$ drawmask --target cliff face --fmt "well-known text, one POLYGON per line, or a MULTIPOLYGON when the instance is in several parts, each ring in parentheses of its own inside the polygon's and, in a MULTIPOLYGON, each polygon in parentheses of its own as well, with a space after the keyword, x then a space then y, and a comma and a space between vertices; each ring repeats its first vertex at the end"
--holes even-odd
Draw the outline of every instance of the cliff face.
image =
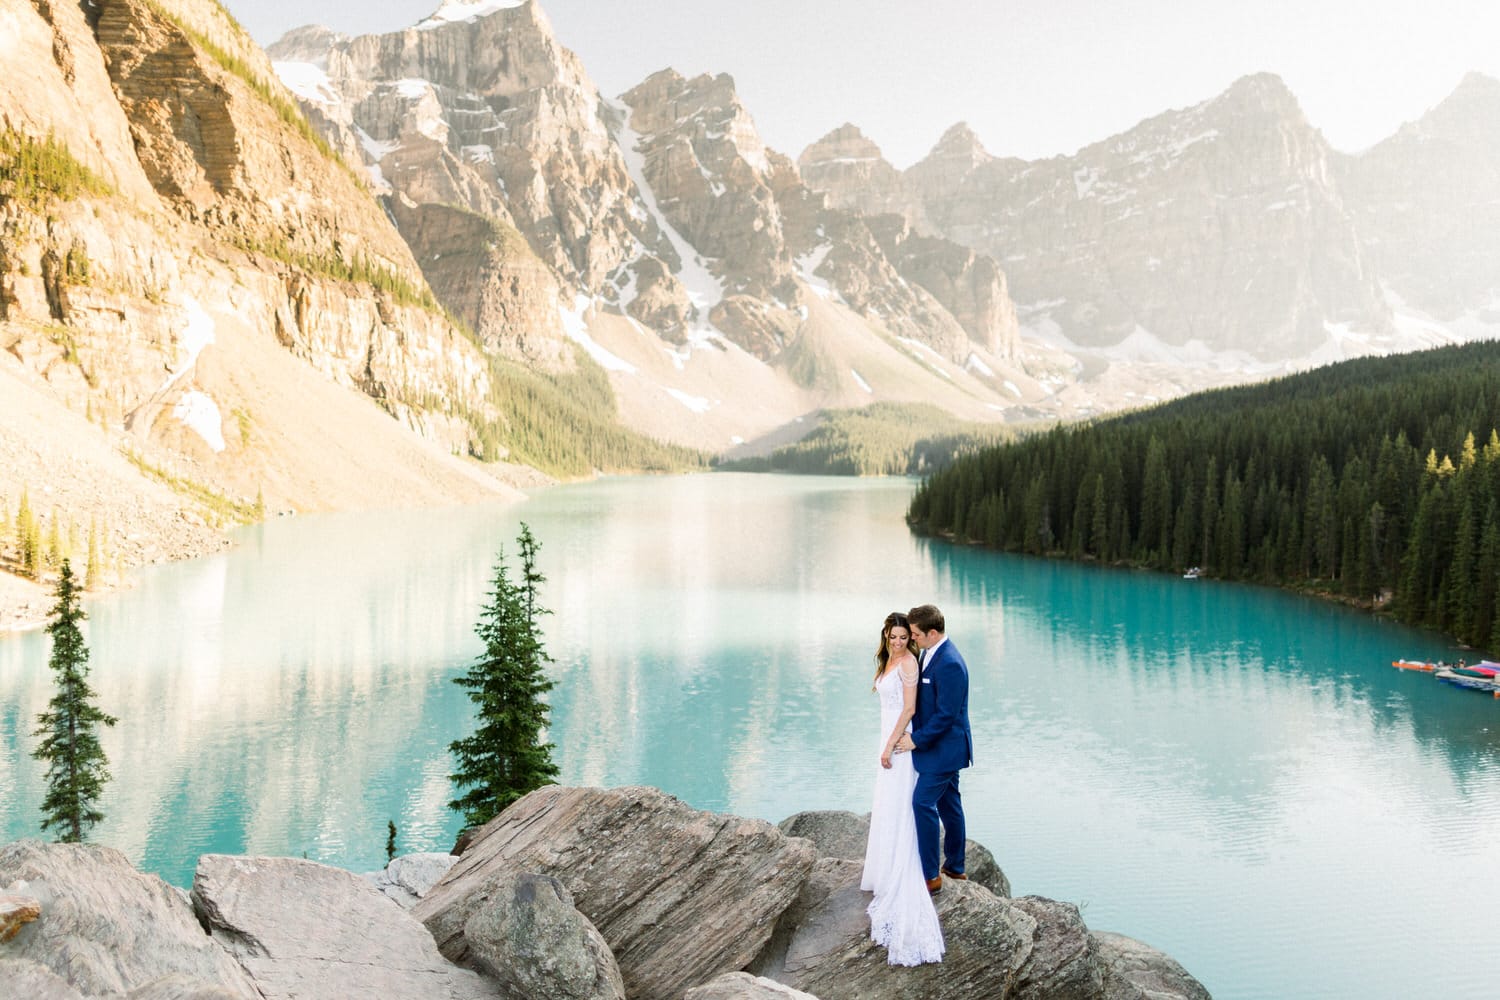
POLYGON ((1370 261, 1388 285, 1411 305, 1447 322, 1493 328, 1500 325, 1500 80, 1470 73, 1450 96, 1416 121, 1404 125, 1396 134, 1359 155, 1338 158, 1338 174, 1370 261))
MULTIPOLYGON (((685 78, 669 69, 655 74, 613 103, 602 99, 573 54, 559 45, 536 2, 472 8, 446 4, 430 19, 402 32, 348 39, 320 29, 298 29, 270 48, 278 69, 339 148, 359 148, 375 185, 393 193, 395 218, 444 304, 474 325, 481 342, 540 365, 556 355, 565 334, 595 346, 608 316, 625 316, 678 362, 664 383, 645 373, 644 357, 598 356, 613 371, 618 394, 765 398, 762 377, 749 363, 708 364, 702 351, 731 346, 776 371, 808 321, 809 298, 827 294, 866 321, 871 339, 891 334, 923 343, 960 366, 975 348, 1004 354, 1014 346, 1003 277, 993 266, 978 280, 960 248, 953 262, 928 252, 923 267, 906 274, 858 216, 830 208, 804 185, 794 163, 764 146, 728 75, 685 78), (469 212, 471 232, 514 231, 525 241, 512 252, 464 255, 450 209, 469 212), (448 238, 441 250, 427 228, 441 216, 448 238), (912 277, 920 270, 941 289, 930 292, 912 277), (526 328, 525 346, 499 326, 526 328), (485 273, 449 262, 454 254, 485 273)), ((803 399, 778 417, 784 423, 821 400, 803 399)), ((741 431, 760 432, 763 417, 741 431)), ((639 424, 661 434, 662 422, 639 424)))
MULTIPOLYGON (((237 502, 303 508, 392 502, 385 490, 362 481, 336 483, 317 459, 320 448, 360 453, 360 462, 387 464, 392 483, 419 467, 427 499, 471 497, 498 492, 442 457, 468 448, 473 424, 489 407, 487 361, 443 316, 405 242, 357 175, 319 143, 257 49, 216 3, 193 1, 102 0, 97 4, 9 3, 0 12, 0 54, 7 69, 0 88, 0 333, 8 390, 41 387, 36 406, 70 408, 147 465, 237 502), (267 401, 282 389, 317 398, 332 383, 350 400, 349 425, 330 415, 321 444, 267 401), (369 398, 429 442, 432 465, 389 418, 381 428, 369 398)), ((181 508, 199 521, 238 517, 205 509, 190 489, 177 495, 181 508)), ((0 493, 11 507, 28 480, 13 466, 0 475, 0 493)), ((88 504, 58 515, 89 522, 88 504)), ((97 497, 94 513, 130 504, 97 497)), ((52 474, 40 469, 29 482, 40 489, 52 474)))
MULTIPOLYGON (((1212 351, 1243 352, 1270 363, 1312 356, 1346 329, 1379 339, 1393 333, 1391 319, 1335 177, 1334 155, 1279 79, 1264 75, 1242 79, 1219 97, 1183 111, 1169 112, 1071 156, 1033 162, 991 157, 965 125, 950 129, 928 157, 886 185, 904 217, 1001 262, 1028 326, 1091 348, 1152 339, 1172 349, 1193 344, 1212 351)), ((861 199, 845 175, 827 168, 823 173, 835 203, 857 205, 861 199)))

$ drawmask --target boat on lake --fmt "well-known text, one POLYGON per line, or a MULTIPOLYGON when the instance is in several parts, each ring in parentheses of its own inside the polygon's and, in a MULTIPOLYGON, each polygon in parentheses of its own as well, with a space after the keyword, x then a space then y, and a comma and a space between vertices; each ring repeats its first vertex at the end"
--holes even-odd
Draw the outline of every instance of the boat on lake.
POLYGON ((1183 576, 1184 579, 1198 579, 1201 574, 1201 568, 1196 566, 1187 569, 1183 576))
POLYGON ((1431 672, 1439 669, 1440 664, 1429 662, 1401 660, 1392 661, 1392 666, 1399 669, 1408 670, 1431 672))
POLYGON ((1433 673, 1439 679, 1456 686, 1493 693, 1500 692, 1500 678, 1466 668, 1441 668, 1433 673))

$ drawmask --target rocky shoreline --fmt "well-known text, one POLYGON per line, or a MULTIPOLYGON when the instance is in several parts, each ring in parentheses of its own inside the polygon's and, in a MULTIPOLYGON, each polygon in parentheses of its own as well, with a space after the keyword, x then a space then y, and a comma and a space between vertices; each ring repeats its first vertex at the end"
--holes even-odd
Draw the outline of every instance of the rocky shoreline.
POLYGON ((987 850, 971 842, 970 882, 949 881, 937 901, 948 949, 941 965, 893 968, 868 937, 867 894, 858 889, 867 820, 848 812, 802 812, 778 825, 697 810, 656 789, 547 787, 521 799, 469 839, 461 854, 398 857, 384 872, 361 876, 301 859, 207 855, 200 858, 190 894, 135 870, 120 852, 106 847, 18 842, 0 848, 0 982, 16 995, 45 1000, 293 1000, 373 996, 414 1000, 524 997, 536 1000, 704 1000, 1001 997, 1028 1000, 1201 1000, 1210 994, 1173 959, 1129 937, 1087 929, 1076 906, 1036 896, 1010 897, 1007 879, 987 850))

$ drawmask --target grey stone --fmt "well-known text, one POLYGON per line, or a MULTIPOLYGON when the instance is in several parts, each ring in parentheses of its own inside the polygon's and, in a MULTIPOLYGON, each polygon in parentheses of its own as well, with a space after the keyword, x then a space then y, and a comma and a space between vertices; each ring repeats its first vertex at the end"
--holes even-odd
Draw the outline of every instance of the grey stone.
POLYGON ((1027 912, 972 881, 948 883, 935 900, 947 948, 941 963, 908 968, 888 966, 885 950, 870 940, 866 911, 871 895, 859 889, 861 863, 822 858, 805 885, 801 896, 785 913, 768 948, 749 966, 749 970, 828 1000, 892 1000, 1011 996, 1014 983, 1033 953, 1038 923, 1027 912))
POLYGON ((471 962, 514 994, 536 1000, 624 1000, 625 992, 618 965, 599 931, 577 910, 567 889, 555 878, 524 873, 508 873, 492 884, 486 900, 464 921, 463 934, 471 962))
POLYGON ((86 1000, 83 996, 66 981, 44 966, 28 959, 16 958, 0 958, 0 982, 3 986, 3 996, 33 1000, 86 1000))
POLYGON ((411 912, 428 925, 446 955, 466 953, 459 923, 446 911, 467 906, 467 896, 491 892, 506 869, 555 876, 571 892, 577 908, 600 931, 618 961, 627 993, 633 997, 680 997, 684 991, 720 974, 741 969, 763 948, 779 915, 795 899, 815 860, 811 842, 787 837, 767 822, 699 811, 656 789, 640 787, 605 790, 548 786, 521 799, 483 827, 455 866, 411 912))
MULTIPOLYGON (((848 811, 834 810, 802 811, 783 820, 779 826, 783 833, 812 840, 820 856, 863 862, 869 831, 869 815, 858 815, 848 811)), ((1010 896, 1011 884, 989 850, 972 839, 967 839, 965 865, 969 878, 1000 896, 1010 896)))
POLYGON ((779 823, 779 829, 788 836, 801 837, 811 840, 815 845, 820 856, 858 861, 863 861, 869 832, 869 814, 859 815, 852 812, 837 810, 816 810, 796 813, 779 823))
POLYGON ((997 896, 1009 897, 1011 893, 1011 886, 1008 879, 990 851, 986 847, 971 839, 967 839, 965 850, 965 873, 970 880, 986 887, 997 896))
POLYGON ((457 859, 453 854, 435 852, 404 855, 395 858, 381 871, 367 873, 363 876, 380 892, 406 909, 410 909, 447 871, 457 859))
POLYGON ((1097 1000, 1103 990, 1100 970, 1097 966, 1089 933, 1076 906, 1036 896, 1026 896, 1011 901, 1014 906, 1030 915, 1035 922, 1031 953, 1017 974, 1014 996, 1028 1000, 1097 1000))
POLYGON ((688 990, 682 1000, 819 1000, 813 995, 796 990, 770 979, 753 976, 744 972, 735 972, 722 975, 701 986, 688 990))
POLYGON ((497 988, 470 971, 457 968, 442 957, 424 927, 356 874, 300 859, 205 855, 199 859, 191 897, 205 927, 245 968, 266 1000, 328 1000, 377 995, 387 1000, 466 1000, 501 996, 497 988))
POLYGON ((0 886, 9 886, 9 891, 37 898, 41 903, 41 917, 25 925, 5 949, 7 957, 31 960, 51 970, 85 995, 123 995, 175 974, 224 990, 228 996, 260 999, 252 982, 231 955, 203 933, 185 894, 155 876, 138 873, 121 852, 97 845, 56 844, 22 841, 0 847, 0 886))
POLYGON ((239 995, 212 984, 208 984, 180 973, 174 973, 130 992, 125 1000, 232 1000, 239 995))
POLYGON ((1211 1000, 1208 990, 1177 962, 1165 954, 1135 939, 1112 932, 1095 931, 1090 934, 1102 979, 1104 1000, 1211 1000))

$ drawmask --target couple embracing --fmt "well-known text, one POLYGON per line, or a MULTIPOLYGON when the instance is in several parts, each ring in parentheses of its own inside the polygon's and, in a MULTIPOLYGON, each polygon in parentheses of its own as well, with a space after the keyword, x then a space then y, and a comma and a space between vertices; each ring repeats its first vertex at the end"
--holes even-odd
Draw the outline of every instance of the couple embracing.
POLYGON ((944 877, 965 881, 965 826, 959 787, 959 771, 972 763, 972 738, 968 716, 968 671, 962 656, 946 636, 944 615, 933 605, 922 605, 905 614, 893 612, 883 622, 874 688, 880 700, 882 741, 861 889, 875 893, 869 908, 872 940, 886 948, 889 964, 909 966, 941 961, 945 943, 932 897, 941 891, 944 877))

